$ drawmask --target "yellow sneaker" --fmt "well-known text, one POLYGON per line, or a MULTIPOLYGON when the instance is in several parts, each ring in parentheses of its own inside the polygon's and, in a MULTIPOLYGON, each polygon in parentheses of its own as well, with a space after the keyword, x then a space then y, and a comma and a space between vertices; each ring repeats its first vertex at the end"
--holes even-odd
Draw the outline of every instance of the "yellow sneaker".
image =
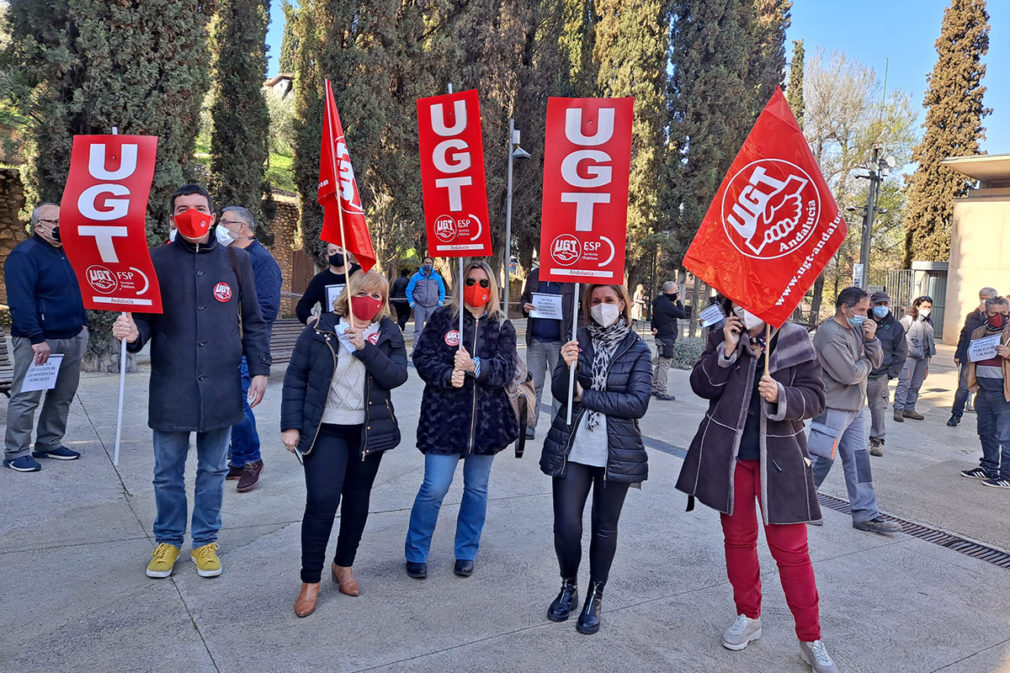
POLYGON ((152 558, 146 570, 146 576, 153 578, 167 578, 172 574, 175 563, 180 553, 180 548, 170 544, 164 543, 160 543, 152 554, 152 558))
POLYGON ((215 577, 220 575, 222 571, 221 563, 216 552, 219 548, 218 543, 211 543, 201 547, 193 549, 191 558, 197 566, 198 574, 202 577, 215 577))

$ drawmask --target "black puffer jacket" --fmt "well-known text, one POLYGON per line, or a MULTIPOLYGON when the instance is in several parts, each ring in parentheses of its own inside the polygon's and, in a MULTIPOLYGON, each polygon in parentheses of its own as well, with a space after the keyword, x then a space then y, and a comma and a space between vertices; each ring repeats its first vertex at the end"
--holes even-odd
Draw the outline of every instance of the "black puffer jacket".
MULTIPOLYGON (((587 410, 599 411, 607 416, 608 452, 606 478, 615 482, 639 483, 648 477, 647 457, 637 420, 645 415, 650 399, 652 383, 651 349, 631 330, 615 349, 608 372, 606 391, 591 390, 592 378, 591 369, 595 351, 588 330, 583 328, 578 331, 578 340, 581 350, 578 361, 576 377, 583 389, 580 402, 574 402, 572 426, 566 424, 566 404, 559 410, 546 437, 540 462, 541 471, 552 477, 562 477, 575 433, 580 424, 582 416, 587 410)), ((567 401, 569 392, 568 368, 561 358, 552 376, 552 391, 555 399, 567 401)))
POLYGON ((417 432, 417 447, 422 453, 494 455, 519 438, 518 424, 504 387, 513 380, 516 368, 516 335, 512 324, 497 317, 482 316, 478 321, 468 310, 464 310, 463 345, 471 355, 480 357, 480 374, 476 379, 468 374, 461 389, 452 387, 450 381, 458 344, 458 318, 448 305, 433 312, 415 345, 412 358, 418 373, 425 383, 417 432))
MULTIPOLYGON (((334 312, 324 313, 315 327, 306 327, 297 340, 284 380, 281 410, 281 430, 296 429, 301 433, 298 449, 305 455, 312 450, 321 422, 338 357, 350 356, 339 343, 334 328, 339 319, 334 312)), ((407 378, 406 350, 402 334, 397 325, 388 318, 381 318, 377 342, 373 345, 366 340, 364 347, 352 353, 365 365, 365 422, 362 429, 361 452, 362 456, 396 447, 401 440, 389 390, 403 384, 407 378)))

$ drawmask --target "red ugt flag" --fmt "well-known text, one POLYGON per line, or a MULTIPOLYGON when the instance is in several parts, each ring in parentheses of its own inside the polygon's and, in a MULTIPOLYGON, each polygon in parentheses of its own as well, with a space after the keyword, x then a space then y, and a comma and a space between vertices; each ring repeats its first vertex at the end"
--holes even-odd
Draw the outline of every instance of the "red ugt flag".
POLYGON ((320 171, 317 200, 325 211, 320 239, 326 242, 344 246, 346 250, 354 255, 362 269, 367 272, 375 263, 376 257, 367 227, 365 217, 330 82, 325 80, 325 110, 323 124, 320 171), (341 239, 341 219, 343 226, 343 243, 341 239))
POLYGON ((846 237, 847 226, 781 90, 777 89, 759 117, 724 179, 684 259, 685 268, 767 323, 777 327, 785 322, 846 237))

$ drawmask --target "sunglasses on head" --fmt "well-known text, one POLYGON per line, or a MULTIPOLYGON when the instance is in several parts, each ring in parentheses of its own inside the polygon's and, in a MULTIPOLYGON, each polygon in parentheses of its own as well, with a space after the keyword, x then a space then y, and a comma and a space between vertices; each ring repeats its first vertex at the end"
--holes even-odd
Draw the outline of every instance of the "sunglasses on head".
POLYGON ((478 280, 472 277, 465 278, 465 285, 469 287, 479 283, 482 288, 488 288, 490 285, 490 281, 487 279, 482 279, 478 280))

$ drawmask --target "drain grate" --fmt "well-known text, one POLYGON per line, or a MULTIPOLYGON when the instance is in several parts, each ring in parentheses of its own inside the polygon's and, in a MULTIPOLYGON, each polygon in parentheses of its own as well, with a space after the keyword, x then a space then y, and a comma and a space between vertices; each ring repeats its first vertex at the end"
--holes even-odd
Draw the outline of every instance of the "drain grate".
MULTIPOLYGON (((1010 569, 1010 553, 974 542, 943 531, 921 525, 890 515, 882 514, 882 518, 899 523, 906 534, 1003 568, 1010 569)), ((851 514, 849 502, 843 499, 821 493, 817 495, 821 505, 842 513, 851 514)))

